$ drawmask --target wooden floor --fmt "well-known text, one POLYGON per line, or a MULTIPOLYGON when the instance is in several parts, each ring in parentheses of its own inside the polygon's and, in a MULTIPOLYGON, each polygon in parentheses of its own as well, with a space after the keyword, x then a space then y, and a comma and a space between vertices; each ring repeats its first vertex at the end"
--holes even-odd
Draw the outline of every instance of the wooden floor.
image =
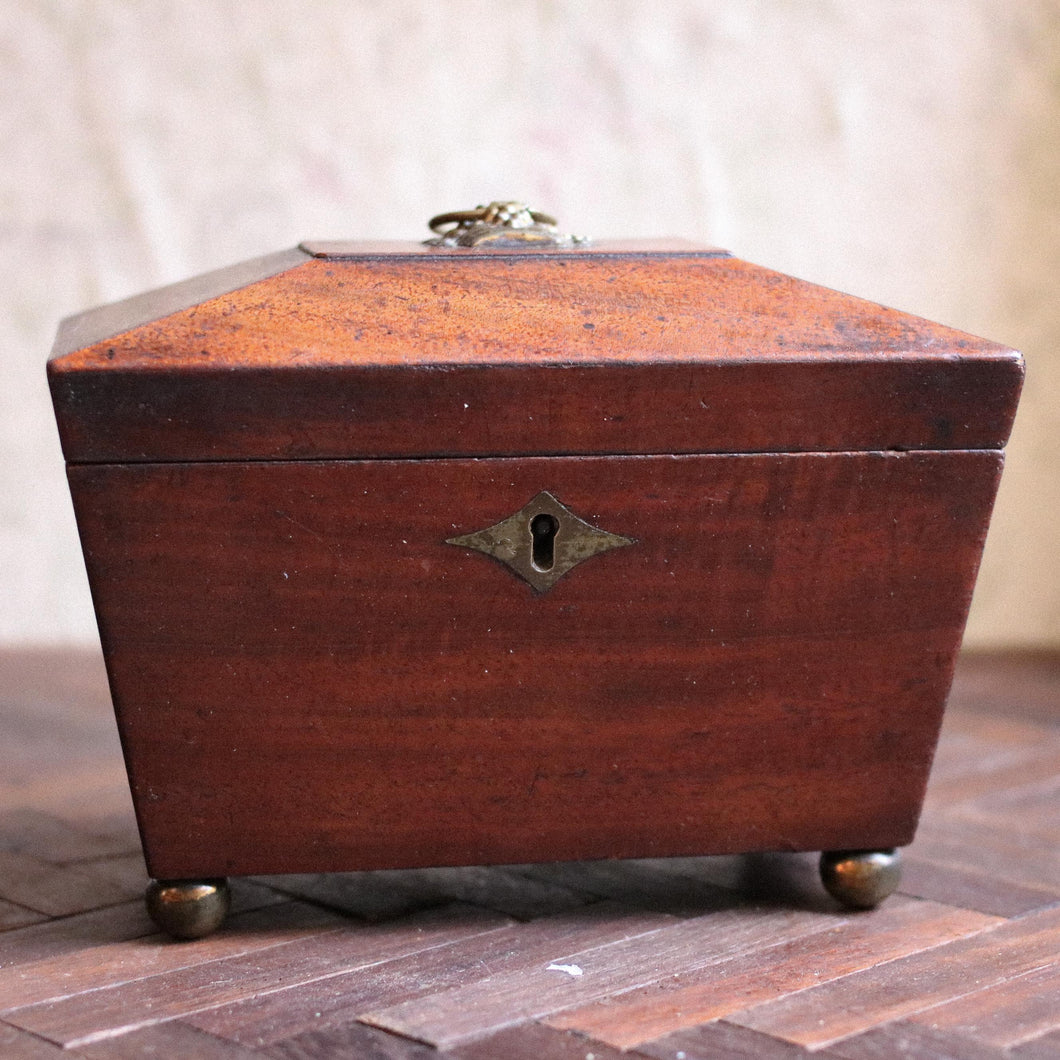
POLYGON ((329 1057, 602 1060, 620 1055, 642 1058, 819 1057, 1060 1057, 1060 657, 967 658, 961 666, 918 840, 908 852, 902 890, 872 914, 845 914, 819 891, 813 856, 771 856, 417 871, 246 880, 235 885, 236 910, 225 930, 198 943, 172 943, 153 933, 140 902, 145 876, 100 665, 92 656, 8 653, 0 662, 0 1057, 329 1057))

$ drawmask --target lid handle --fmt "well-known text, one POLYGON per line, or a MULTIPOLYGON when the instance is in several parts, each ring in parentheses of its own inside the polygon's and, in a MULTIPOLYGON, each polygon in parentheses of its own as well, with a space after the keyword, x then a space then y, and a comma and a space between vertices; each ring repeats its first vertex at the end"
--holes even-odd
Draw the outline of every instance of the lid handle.
POLYGON ((588 242, 587 237, 562 233, 557 228, 557 221, 549 215, 529 208, 526 204, 515 201, 495 201, 486 206, 481 205, 472 210, 446 212, 433 217, 428 224, 437 236, 424 242, 430 246, 458 247, 559 246, 571 246, 588 242))

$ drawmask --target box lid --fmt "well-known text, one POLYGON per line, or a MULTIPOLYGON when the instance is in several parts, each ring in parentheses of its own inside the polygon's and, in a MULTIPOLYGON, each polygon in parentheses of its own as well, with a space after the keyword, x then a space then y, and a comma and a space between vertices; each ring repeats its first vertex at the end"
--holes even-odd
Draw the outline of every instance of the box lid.
POLYGON ((62 324, 48 370, 65 454, 70 462, 94 462, 643 453, 702 453, 1001 448, 1011 429, 1023 373, 1019 355, 1004 346, 744 262, 717 250, 678 242, 624 243, 566 247, 450 248, 411 244, 312 243, 73 317, 62 324))

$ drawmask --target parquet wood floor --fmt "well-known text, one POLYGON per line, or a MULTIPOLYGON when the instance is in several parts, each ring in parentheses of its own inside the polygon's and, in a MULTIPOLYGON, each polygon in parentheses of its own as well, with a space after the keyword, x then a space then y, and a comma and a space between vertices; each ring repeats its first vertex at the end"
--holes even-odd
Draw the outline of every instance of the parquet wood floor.
POLYGON ((172 943, 155 934, 141 906, 145 876, 100 662, 89 654, 7 651, 0 658, 0 1058, 260 1057, 491 1060, 699 1060, 720 1057, 925 1058, 1060 1057, 1060 656, 973 656, 962 659, 917 841, 907 852, 902 889, 873 914, 843 912, 820 891, 813 856, 781 855, 260 878, 235 882, 235 910, 224 930, 196 943, 172 943))

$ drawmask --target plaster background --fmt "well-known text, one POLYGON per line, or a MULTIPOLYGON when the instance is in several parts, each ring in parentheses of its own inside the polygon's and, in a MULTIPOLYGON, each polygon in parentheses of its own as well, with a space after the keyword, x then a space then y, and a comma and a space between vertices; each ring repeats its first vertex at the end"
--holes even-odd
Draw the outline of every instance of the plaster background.
POLYGON ((0 642, 94 642, 96 635, 42 369, 60 316, 311 238, 422 238, 430 214, 497 198, 520 198, 595 236, 681 235, 725 246, 741 257, 1008 343, 1028 355, 1029 376, 966 640, 977 647, 1060 645, 1060 553, 1055 526, 1060 502, 1060 297, 1060 5, 1046 0, 802 0, 450 0, 257 0, 252 5, 205 0, 8 0, 0 18, 0 642))

